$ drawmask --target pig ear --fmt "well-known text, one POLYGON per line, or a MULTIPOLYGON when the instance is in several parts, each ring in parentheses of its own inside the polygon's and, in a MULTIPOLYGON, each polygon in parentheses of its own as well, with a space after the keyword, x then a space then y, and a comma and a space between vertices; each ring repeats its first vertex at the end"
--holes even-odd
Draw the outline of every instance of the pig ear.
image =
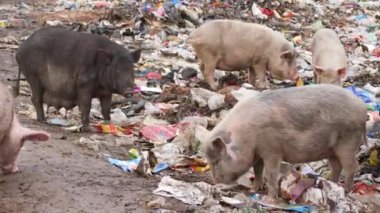
POLYGON ((23 135, 22 140, 39 141, 46 141, 50 139, 50 134, 47 133, 42 131, 38 131, 27 129, 25 129, 23 133, 23 135))
POLYGON ((281 58, 287 59, 291 59, 295 56, 294 55, 292 50, 287 50, 289 51, 285 51, 281 53, 281 58))
POLYGON ((97 55, 99 59, 104 61, 107 65, 110 64, 113 58, 113 55, 105 50, 103 49, 97 49, 97 55))
POLYGON ((143 50, 140 49, 138 49, 132 52, 131 53, 132 58, 134 63, 137 63, 139 60, 141 55, 141 51, 143 50))
POLYGON ((226 145, 221 137, 216 137, 218 138, 213 139, 212 144, 212 146, 215 152, 215 154, 219 155, 225 153, 227 148, 226 145))
POLYGON ((323 73, 323 69, 322 68, 318 66, 314 66, 314 69, 317 74, 320 75, 323 73))
POLYGON ((338 70, 338 75, 340 78, 344 78, 345 77, 347 72, 346 73, 346 68, 342 68, 338 70))

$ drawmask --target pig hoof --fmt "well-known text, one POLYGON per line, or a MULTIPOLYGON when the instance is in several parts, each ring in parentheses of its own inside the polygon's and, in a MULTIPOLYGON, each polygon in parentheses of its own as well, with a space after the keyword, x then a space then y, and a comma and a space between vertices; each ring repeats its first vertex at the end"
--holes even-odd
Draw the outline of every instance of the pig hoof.
POLYGON ((3 171, 3 175, 9 175, 21 173, 21 172, 22 171, 17 168, 16 170, 8 171, 7 172, 3 171))
POLYGON ((83 126, 79 128, 80 132, 91 132, 91 130, 90 126, 83 126))
POLYGON ((270 196, 270 195, 265 197, 264 196, 263 201, 270 204, 274 204, 278 202, 277 201, 276 197, 270 196))
POLYGON ((210 84, 210 89, 214 91, 217 91, 219 86, 217 83, 213 83, 215 84, 210 84))

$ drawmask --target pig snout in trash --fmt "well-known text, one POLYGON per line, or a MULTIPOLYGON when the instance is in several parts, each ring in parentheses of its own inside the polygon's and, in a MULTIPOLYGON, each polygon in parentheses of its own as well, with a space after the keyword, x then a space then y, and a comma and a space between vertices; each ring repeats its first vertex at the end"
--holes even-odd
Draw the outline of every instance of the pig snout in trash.
POLYGON ((200 68, 206 80, 213 89, 217 89, 217 84, 214 79, 215 68, 226 71, 236 71, 244 69, 249 69, 249 83, 259 88, 267 88, 266 72, 269 71, 273 77, 279 80, 289 79, 294 80, 298 77, 298 73, 296 64, 297 52, 292 48, 287 40, 278 32, 274 31, 267 26, 234 20, 213 20, 205 23, 191 33, 186 42, 192 46, 200 61, 200 68), (259 82, 256 85, 256 76, 259 82))
POLYGON ((16 54, 16 60, 19 66, 19 75, 21 71, 30 85, 32 93, 32 101, 37 113, 37 119, 44 122, 45 118, 43 107, 43 103, 53 106, 69 109, 78 106, 81 114, 83 129, 87 130, 89 123, 89 116, 91 104, 91 99, 96 97, 100 99, 102 109, 102 113, 104 120, 110 120, 111 96, 115 93, 129 97, 133 93, 135 76, 134 73, 134 63, 137 63, 141 54, 141 49, 132 52, 102 36, 71 31, 61 28, 44 28, 35 32, 25 41, 21 45, 16 54))
POLYGON ((123 94, 124 97, 127 98, 131 98, 135 93, 134 88, 130 88, 126 90, 123 94))
POLYGON ((337 34, 331 29, 321 29, 314 35, 312 43, 312 61, 314 73, 314 79, 315 83, 322 84, 320 83, 334 84, 342 87, 343 80, 346 76, 347 58, 345 50, 337 34))
POLYGON ((50 135, 48 133, 41 131, 37 131, 24 127, 20 124, 14 111, 14 105, 11 93, 6 87, 6 86, 0 83, 0 149, 0 168, 4 174, 13 173, 18 171, 17 162, 17 158, 22 147, 25 141, 31 140, 32 141, 46 141, 50 139, 50 135))
POLYGON ((319 84, 306 86, 274 90, 264 92, 249 99, 238 102, 218 125, 203 138, 202 145, 202 150, 206 157, 210 166, 213 178, 216 183, 232 184, 253 166, 255 175, 254 190, 259 190, 262 185, 263 168, 265 173, 269 190, 269 195, 274 197, 278 195, 278 186, 280 166, 282 161, 290 163, 302 163, 321 160, 327 158, 330 162, 332 173, 331 180, 337 182, 343 167, 345 171, 345 189, 349 192, 352 188, 353 180, 358 164, 355 158, 355 153, 366 138, 366 122, 367 116, 365 104, 357 97, 339 86, 327 84, 319 84))

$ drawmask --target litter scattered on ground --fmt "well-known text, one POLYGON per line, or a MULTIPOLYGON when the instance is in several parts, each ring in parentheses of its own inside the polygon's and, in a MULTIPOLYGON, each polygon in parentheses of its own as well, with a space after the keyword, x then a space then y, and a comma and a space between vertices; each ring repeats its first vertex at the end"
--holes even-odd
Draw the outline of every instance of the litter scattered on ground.
MULTIPOLYGON (((101 154, 105 146, 116 147, 117 152, 110 149, 106 159, 110 164, 116 166, 129 173, 136 172, 143 175, 165 175, 169 172, 200 175, 208 172, 210 168, 199 149, 201 145, 199 138, 207 137, 199 126, 209 129, 216 125, 237 102, 255 96, 260 93, 247 83, 247 72, 237 70, 231 73, 217 70, 214 76, 221 87, 217 92, 210 89, 201 73, 195 53, 184 41, 191 31, 210 19, 235 19, 264 24, 281 33, 290 41, 300 55, 297 62, 300 77, 296 82, 271 80, 270 89, 309 85, 314 83, 310 44, 312 35, 315 31, 324 27, 334 28, 346 50, 349 61, 344 87, 364 101, 368 109, 368 119, 367 126, 368 146, 362 145, 358 153, 360 171, 355 178, 354 195, 373 195, 372 199, 379 197, 380 167, 379 161, 380 147, 380 77, 379 73, 380 57, 380 17, 378 1, 321 1, 307 0, 285 1, 281 0, 271 1, 181 1, 177 0, 163 1, 100 1, 86 0, 76 1, 60 0, 50 4, 30 4, 0 5, 0 11, 12 11, 16 15, 0 17, 0 30, 20 28, 30 25, 32 19, 40 26, 60 26, 76 31, 103 35, 120 44, 131 49, 142 48, 142 58, 136 65, 136 85, 134 97, 130 100, 113 97, 111 120, 104 123, 99 100, 93 99, 90 116, 92 132, 98 136, 83 136, 75 143, 101 154), (109 136, 118 136, 109 141, 109 136)), ((154 193, 167 197, 172 197, 191 205, 204 205, 208 198, 218 203, 214 206, 217 210, 219 202, 227 204, 232 208, 257 208, 270 209, 305 212, 313 209, 356 212, 365 207, 349 196, 345 195, 342 187, 325 179, 329 177, 330 171, 327 160, 298 165, 301 170, 283 174, 285 178, 281 183, 281 196, 284 203, 274 203, 257 193, 249 197, 257 204, 250 206, 238 199, 225 196, 215 198, 213 187, 204 182, 188 183, 164 176, 154 193)), ((81 132, 79 108, 66 111, 62 109, 49 110, 45 106, 48 124, 58 126, 66 131, 81 132)), ((0 37, 0 49, 15 51, 26 37, 8 36, 0 37)), ((36 113, 32 105, 23 103, 17 113, 36 120, 36 113)), ((25 81, 20 82, 20 96, 31 96, 30 89, 25 81)), ((162 205, 166 202, 160 200, 153 202, 149 206, 162 205)))

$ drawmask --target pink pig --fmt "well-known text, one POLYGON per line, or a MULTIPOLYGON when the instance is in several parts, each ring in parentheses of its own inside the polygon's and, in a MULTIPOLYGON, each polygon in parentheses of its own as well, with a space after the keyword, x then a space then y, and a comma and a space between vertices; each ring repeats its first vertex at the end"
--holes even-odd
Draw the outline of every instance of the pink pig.
POLYGON ((340 86, 343 84, 343 80, 346 76, 347 72, 347 63, 348 61, 344 47, 341 42, 337 34, 331 29, 325 28, 318 31, 314 36, 312 43, 312 62, 314 70, 314 79, 316 83, 321 84, 325 83, 330 84, 334 84, 340 86))
POLYGON ((34 141, 36 140, 41 141, 46 141, 50 139, 50 135, 45 132, 32 130, 22 126, 19 122, 15 113, 13 99, 10 92, 6 86, 0 83, 0 168, 4 174, 7 174, 16 172, 19 170, 17 166, 17 158, 20 151, 25 141, 29 140, 34 141))

